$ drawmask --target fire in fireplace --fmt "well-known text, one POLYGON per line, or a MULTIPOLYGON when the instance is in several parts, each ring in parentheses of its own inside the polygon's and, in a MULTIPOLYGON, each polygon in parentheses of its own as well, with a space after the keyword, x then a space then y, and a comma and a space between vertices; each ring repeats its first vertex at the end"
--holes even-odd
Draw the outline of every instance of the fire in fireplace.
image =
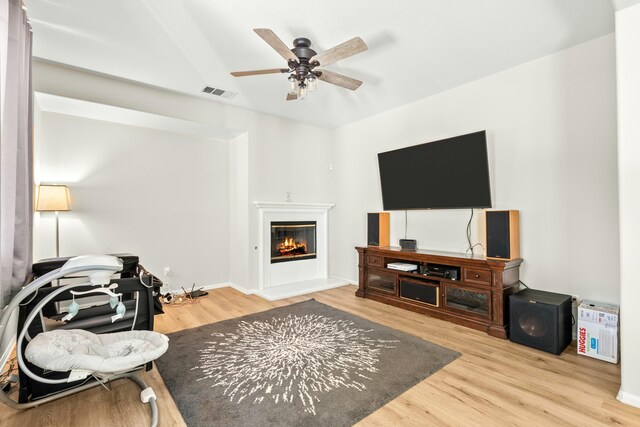
POLYGON ((275 263, 316 258, 316 221, 289 221, 287 222, 271 222, 271 263, 275 263))

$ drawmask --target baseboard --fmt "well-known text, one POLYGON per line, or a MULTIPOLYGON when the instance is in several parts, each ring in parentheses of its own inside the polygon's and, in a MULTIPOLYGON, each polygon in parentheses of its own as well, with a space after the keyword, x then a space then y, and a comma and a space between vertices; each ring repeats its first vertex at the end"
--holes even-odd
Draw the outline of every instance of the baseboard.
POLYGON ((639 408, 640 408, 640 396, 619 390, 619 392, 617 396, 617 400, 625 404, 639 408))
POLYGON ((269 301, 273 301, 318 292, 348 285, 352 285, 349 281, 333 276, 327 278, 310 280, 293 283, 257 290, 253 293, 269 301))
MULTIPOLYGON (((195 288, 197 289, 202 288, 202 290, 212 290, 226 287, 230 287, 247 295, 255 294, 270 301, 273 301, 278 299, 301 295, 310 292, 308 291, 293 291, 284 293, 275 298, 262 290, 254 289, 247 289, 231 282, 224 282, 226 283, 211 284, 195 288)), ((358 286, 357 282, 339 277, 335 276, 331 276, 331 279, 335 279, 347 283, 335 284, 337 283, 327 284, 323 286, 315 287, 314 292, 331 289, 337 287, 344 286, 345 284, 358 286)))
POLYGON ((340 280, 342 280, 348 283, 349 284, 353 285, 358 286, 358 282, 353 280, 348 279, 338 276, 329 276, 340 280))
POLYGON ((227 283, 222 283, 207 285, 202 286, 202 289, 205 290, 220 289, 218 288, 230 287, 234 289, 247 295, 255 294, 255 290, 252 290, 244 288, 234 283, 230 282, 225 282, 227 283))

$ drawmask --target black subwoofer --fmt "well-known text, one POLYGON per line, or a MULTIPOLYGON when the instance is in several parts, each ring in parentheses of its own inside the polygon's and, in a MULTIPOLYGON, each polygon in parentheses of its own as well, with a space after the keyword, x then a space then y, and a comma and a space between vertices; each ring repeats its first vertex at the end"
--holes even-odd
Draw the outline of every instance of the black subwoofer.
POLYGON ((560 354, 572 340, 571 331, 572 324, 571 317, 571 296, 562 294, 529 289, 526 289, 510 296, 510 339, 514 342, 555 354, 560 354))

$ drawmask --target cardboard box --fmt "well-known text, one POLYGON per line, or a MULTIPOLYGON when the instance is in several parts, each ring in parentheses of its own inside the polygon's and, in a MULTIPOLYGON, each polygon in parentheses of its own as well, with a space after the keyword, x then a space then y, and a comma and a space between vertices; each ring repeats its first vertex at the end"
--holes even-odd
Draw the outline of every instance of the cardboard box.
POLYGON ((601 303, 585 300, 578 306, 578 326, 577 353, 612 363, 617 364, 619 343, 618 333, 619 317, 619 307, 615 305, 601 303))

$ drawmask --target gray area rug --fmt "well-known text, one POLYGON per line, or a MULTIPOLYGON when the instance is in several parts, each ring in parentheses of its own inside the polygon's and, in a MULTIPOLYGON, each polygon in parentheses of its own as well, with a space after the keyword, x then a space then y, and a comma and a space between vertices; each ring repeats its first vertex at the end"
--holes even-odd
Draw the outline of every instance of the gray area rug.
POLYGON ((316 301, 311 300, 291 305, 170 334, 169 351, 155 363, 188 426, 351 426, 458 357, 457 352, 344 312, 316 301))

